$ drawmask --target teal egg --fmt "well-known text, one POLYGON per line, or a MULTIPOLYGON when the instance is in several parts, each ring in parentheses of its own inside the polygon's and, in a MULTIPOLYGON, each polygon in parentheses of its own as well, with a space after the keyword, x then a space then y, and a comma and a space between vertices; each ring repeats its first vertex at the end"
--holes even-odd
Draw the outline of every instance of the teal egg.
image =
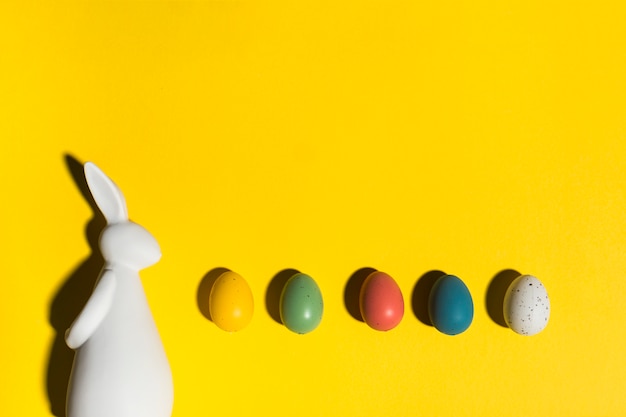
POLYGON ((321 321, 323 313, 323 301, 321 292, 315 281, 308 275, 301 273, 297 273, 288 280, 283 288, 280 299, 280 316, 283 323, 288 329, 296 333, 303 334, 309 333, 317 328, 321 321))
POLYGON ((453 275, 446 275, 439 278, 432 287, 429 297, 429 314, 431 321, 435 328, 444 334, 455 335, 462 333, 469 327, 473 319, 474 309, 472 298, 468 289, 461 279, 453 275))

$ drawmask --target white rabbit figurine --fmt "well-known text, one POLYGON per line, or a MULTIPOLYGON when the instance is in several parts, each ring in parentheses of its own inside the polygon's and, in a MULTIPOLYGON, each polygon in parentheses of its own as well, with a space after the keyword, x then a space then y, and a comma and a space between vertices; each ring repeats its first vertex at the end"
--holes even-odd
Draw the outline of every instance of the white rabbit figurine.
POLYGON ((139 275, 139 270, 154 264, 161 258, 160 246, 148 231, 129 220, 124 196, 114 182, 95 165, 88 162, 84 166, 87 183, 97 205, 107 219, 107 224, 100 237, 100 247, 105 263, 92 294, 81 312, 66 333, 66 344, 76 352, 68 389, 67 408, 67 417, 171 417, 173 403, 173 385, 170 367, 147 301, 139 275))

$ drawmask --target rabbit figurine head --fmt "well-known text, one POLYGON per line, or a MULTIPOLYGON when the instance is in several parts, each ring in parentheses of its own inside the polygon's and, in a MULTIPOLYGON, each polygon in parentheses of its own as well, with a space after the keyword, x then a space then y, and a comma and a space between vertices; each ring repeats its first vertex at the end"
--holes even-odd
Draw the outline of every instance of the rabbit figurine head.
POLYGON ((84 167, 86 181, 97 205, 105 217, 107 224, 100 237, 100 248, 106 264, 123 266, 135 270, 139 270, 155 264, 161 257, 160 248, 155 238, 143 227, 129 220, 125 199, 121 191, 109 177, 93 163, 87 162, 84 167))

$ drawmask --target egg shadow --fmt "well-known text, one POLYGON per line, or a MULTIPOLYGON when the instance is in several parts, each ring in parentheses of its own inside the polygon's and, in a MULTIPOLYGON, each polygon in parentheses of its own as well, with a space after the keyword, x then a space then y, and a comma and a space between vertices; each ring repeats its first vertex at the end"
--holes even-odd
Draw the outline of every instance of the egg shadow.
POLYGON ((512 269, 505 269, 494 276, 488 287, 485 298, 485 303, 488 314, 495 323, 503 327, 508 327, 504 317, 503 308, 504 300, 507 290, 515 279, 522 275, 520 272, 512 269))
POLYGON ((211 290, 216 280, 224 273, 230 271, 228 268, 218 267, 209 271, 201 280, 197 290, 196 299, 197 306, 201 314, 210 321, 213 321, 210 312, 209 301, 211 290))
POLYGON ((289 269, 285 269, 277 273, 272 279, 268 285, 265 296, 265 303, 267 312, 274 321, 280 324, 283 324, 280 316, 280 298, 285 285, 290 278, 299 272, 298 270, 290 268, 289 269))
POLYGON ((360 309, 360 292, 364 282, 370 274, 377 271, 376 269, 369 267, 363 267, 354 272, 350 277, 347 282, 344 289, 344 304, 347 311, 356 321, 364 322, 360 309))
POLYGON ((431 270, 421 276, 416 283, 412 291, 411 304, 413 312, 418 320, 424 324, 430 326, 434 326, 430 318, 429 309, 429 299, 431 291, 436 281, 441 277, 446 275, 446 273, 440 270, 431 270))

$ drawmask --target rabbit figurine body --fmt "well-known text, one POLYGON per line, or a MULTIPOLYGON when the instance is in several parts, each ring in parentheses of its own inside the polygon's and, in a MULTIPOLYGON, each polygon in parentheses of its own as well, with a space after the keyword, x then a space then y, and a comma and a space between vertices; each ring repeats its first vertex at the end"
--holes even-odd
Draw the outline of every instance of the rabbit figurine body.
POLYGON ((171 417, 173 403, 173 386, 170 368, 156 325, 152 317, 139 275, 139 270, 157 262, 161 255, 158 243, 144 228, 128 220, 124 197, 115 184, 94 164, 87 163, 84 170, 87 183, 96 203, 106 218, 107 224, 100 238, 100 249, 106 262, 89 300, 66 334, 66 344, 76 352, 68 390, 67 417, 171 417))

